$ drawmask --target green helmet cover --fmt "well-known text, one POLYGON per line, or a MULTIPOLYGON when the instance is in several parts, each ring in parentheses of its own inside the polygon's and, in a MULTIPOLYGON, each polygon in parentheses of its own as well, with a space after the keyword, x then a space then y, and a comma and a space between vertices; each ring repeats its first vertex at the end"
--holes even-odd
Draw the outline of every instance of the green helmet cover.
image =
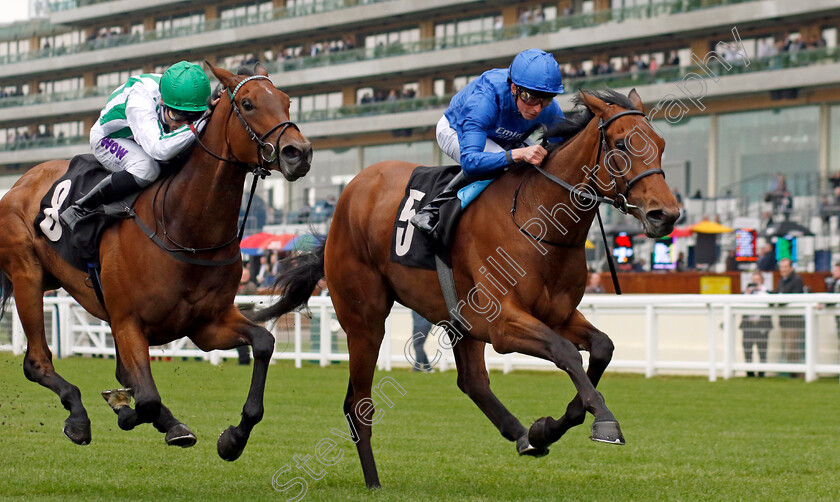
POLYGON ((185 61, 181 61, 169 67, 163 74, 160 81, 160 90, 164 105, 172 109, 190 112, 200 112, 207 110, 207 100, 211 93, 210 83, 205 73, 199 65, 185 61))

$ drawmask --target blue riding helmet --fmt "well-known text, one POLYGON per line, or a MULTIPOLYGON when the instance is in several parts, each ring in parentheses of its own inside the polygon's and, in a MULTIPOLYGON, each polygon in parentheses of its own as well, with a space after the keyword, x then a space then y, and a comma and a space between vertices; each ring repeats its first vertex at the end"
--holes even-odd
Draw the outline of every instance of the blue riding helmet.
POLYGON ((553 55, 539 49, 530 49, 519 53, 514 59, 509 70, 510 79, 516 85, 530 90, 552 94, 560 94, 564 93, 560 68, 553 55))

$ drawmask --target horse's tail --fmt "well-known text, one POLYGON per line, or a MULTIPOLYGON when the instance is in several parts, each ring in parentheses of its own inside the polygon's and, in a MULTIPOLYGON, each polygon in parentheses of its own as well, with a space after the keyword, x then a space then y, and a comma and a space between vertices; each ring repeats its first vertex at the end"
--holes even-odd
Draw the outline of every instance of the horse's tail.
POLYGON ((3 316, 8 302, 13 292, 13 287, 12 283, 8 277, 4 272, 0 272, 0 320, 3 316))
POLYGON ((279 301, 263 309, 244 313, 251 321, 262 323, 277 318, 298 308, 305 306, 318 283, 325 276, 324 267, 324 252, 326 239, 322 239, 314 250, 283 260, 284 267, 272 286, 272 290, 280 293, 281 297, 279 301))

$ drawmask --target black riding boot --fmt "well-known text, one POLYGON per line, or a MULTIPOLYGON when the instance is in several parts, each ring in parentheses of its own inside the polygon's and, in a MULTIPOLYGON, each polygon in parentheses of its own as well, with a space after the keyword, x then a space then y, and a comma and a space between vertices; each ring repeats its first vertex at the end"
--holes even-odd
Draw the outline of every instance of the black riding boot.
POLYGON ((72 232, 80 219, 89 214, 98 207, 116 201, 137 191, 142 188, 133 175, 126 171, 118 171, 108 176, 101 181, 88 193, 79 199, 61 213, 60 218, 72 232))
POLYGON ((440 209, 443 204, 457 197, 458 190, 467 184, 469 180, 462 170, 444 187, 442 192, 412 217, 410 221, 416 228, 436 240, 440 238, 438 226, 440 209))

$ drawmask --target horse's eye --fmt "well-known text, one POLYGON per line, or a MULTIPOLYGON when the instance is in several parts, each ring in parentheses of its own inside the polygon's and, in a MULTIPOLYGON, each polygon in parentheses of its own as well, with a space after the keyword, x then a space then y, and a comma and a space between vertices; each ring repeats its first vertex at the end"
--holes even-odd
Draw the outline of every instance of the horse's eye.
POLYGON ((620 150, 626 150, 626 146, 624 140, 622 139, 615 141, 615 147, 620 150))
POLYGON ((243 109, 247 111, 251 111, 255 108, 252 102, 248 99, 243 99, 242 103, 241 104, 243 109))

